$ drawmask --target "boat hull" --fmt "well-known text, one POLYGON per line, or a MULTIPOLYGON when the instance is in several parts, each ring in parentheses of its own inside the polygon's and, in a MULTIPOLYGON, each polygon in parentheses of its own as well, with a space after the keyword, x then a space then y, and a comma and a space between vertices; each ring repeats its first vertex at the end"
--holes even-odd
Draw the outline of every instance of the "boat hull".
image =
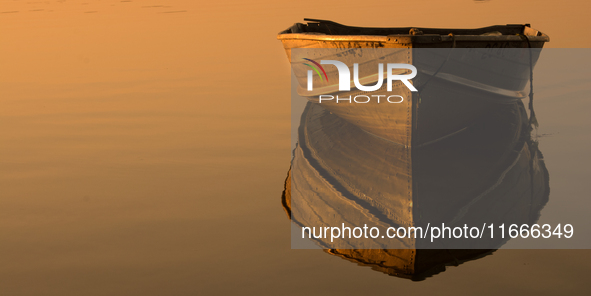
MULTIPOLYGON (((361 35, 367 33, 380 33, 397 32, 397 28, 376 29, 372 28, 357 28, 318 22, 318 29, 309 23, 307 28, 298 28, 297 24, 279 35, 291 64, 298 87, 297 93, 359 127, 365 131, 379 137, 405 146, 426 145, 458 133, 468 127, 472 121, 503 105, 527 98, 529 91, 527 87, 544 43, 549 40, 547 36, 527 26, 508 25, 471 30, 450 30, 450 35, 427 34, 423 35, 361 35), (411 80, 418 92, 411 92, 403 83, 394 83, 391 91, 387 91, 385 80, 380 89, 369 93, 359 90, 351 83, 351 91, 339 91, 338 78, 339 74, 335 67, 325 66, 327 80, 320 76, 313 76, 314 91, 308 89, 308 67, 301 61, 306 58, 317 60, 339 60, 353 70, 353 64, 359 64, 359 80, 364 85, 374 85, 386 76, 385 71, 381 77, 376 72, 378 63, 392 63, 413 64, 418 70, 417 76, 411 80), (388 96, 392 94, 400 95, 405 101, 397 104, 385 104, 373 100, 365 104, 357 104, 352 101, 320 100, 320 95, 344 98, 366 95, 388 96), (495 29, 500 30, 509 35, 453 35, 453 33, 480 33, 495 29), (324 31, 339 32, 343 35, 322 34, 324 31), (360 35, 347 35, 349 31, 360 35), (321 25, 326 25, 328 29, 323 29, 321 25)), ((416 29, 432 33, 443 33, 447 29, 416 29)))

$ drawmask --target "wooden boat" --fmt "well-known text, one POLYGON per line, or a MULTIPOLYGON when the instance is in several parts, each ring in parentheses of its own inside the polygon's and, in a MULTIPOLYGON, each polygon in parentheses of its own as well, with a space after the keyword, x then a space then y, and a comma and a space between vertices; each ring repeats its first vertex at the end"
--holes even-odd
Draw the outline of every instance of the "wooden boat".
MULTIPOLYGON (((370 28, 346 26, 331 21, 307 19, 308 23, 298 23, 279 33, 278 38, 283 44, 298 84, 298 93, 312 101, 318 101, 318 94, 332 94, 347 97, 366 93, 355 88, 348 91, 338 91, 336 68, 326 67, 325 78, 313 76, 314 91, 306 91, 308 69, 302 62, 302 58, 312 58, 316 60, 328 60, 337 58, 349 66, 357 62, 360 66, 360 81, 365 85, 374 84, 379 78, 375 66, 378 61, 412 64, 418 69, 418 75, 411 81, 419 92, 412 92, 401 83, 394 84, 392 92, 406 98, 403 103, 387 105, 371 102, 367 104, 338 104, 333 101, 323 102, 322 107, 376 136, 406 146, 426 145, 463 131, 471 122, 502 105, 526 98, 528 94, 526 86, 531 83, 533 68, 538 59, 544 43, 549 41, 549 37, 543 33, 531 28, 529 24, 496 26, 474 29, 386 28, 370 28)), ((388 95, 384 82, 383 87, 373 93, 377 95, 388 95)))

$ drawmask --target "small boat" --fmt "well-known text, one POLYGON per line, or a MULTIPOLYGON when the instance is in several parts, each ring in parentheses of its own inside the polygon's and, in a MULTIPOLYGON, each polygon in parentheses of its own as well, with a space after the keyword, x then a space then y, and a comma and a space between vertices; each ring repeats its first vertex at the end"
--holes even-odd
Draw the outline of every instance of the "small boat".
POLYGON ((332 101, 321 102, 322 107, 371 134, 407 147, 430 144, 463 131, 475 120, 507 104, 529 97, 533 100, 533 69, 549 36, 532 28, 529 24, 517 25, 500 25, 474 29, 438 29, 409 27, 401 28, 371 28, 346 26, 327 20, 305 19, 308 23, 298 23, 279 33, 278 38, 283 44, 298 84, 298 94, 317 104, 320 95, 351 97, 368 93, 356 87, 352 80, 350 90, 341 91, 336 77, 340 74, 335 67, 325 67, 324 79, 320 74, 311 78, 315 89, 310 90, 309 68, 302 60, 338 60, 350 67, 354 64, 359 64, 359 80, 363 85, 376 84, 387 75, 376 75, 376 64, 382 62, 413 64, 418 72, 411 82, 417 91, 412 91, 403 83, 394 83, 389 91, 385 83, 371 94, 380 95, 397 94, 406 99, 397 104, 384 105, 372 101, 366 104, 349 104, 332 101))

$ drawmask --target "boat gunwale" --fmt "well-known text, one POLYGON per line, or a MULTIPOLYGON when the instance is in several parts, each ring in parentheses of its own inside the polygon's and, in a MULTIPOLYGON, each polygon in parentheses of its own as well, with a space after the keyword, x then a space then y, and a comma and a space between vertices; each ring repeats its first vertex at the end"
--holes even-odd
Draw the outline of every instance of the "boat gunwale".
POLYGON ((502 35, 498 36, 490 35, 453 35, 455 36, 433 34, 425 35, 390 35, 386 36, 372 35, 330 35, 314 33, 281 33, 277 35, 277 39, 282 41, 287 40, 307 40, 333 42, 377 42, 399 44, 426 43, 434 43, 460 41, 476 42, 485 41, 499 42, 501 41, 524 42, 523 36, 524 36, 531 42, 549 42, 549 37, 541 32, 542 36, 523 35, 502 35))

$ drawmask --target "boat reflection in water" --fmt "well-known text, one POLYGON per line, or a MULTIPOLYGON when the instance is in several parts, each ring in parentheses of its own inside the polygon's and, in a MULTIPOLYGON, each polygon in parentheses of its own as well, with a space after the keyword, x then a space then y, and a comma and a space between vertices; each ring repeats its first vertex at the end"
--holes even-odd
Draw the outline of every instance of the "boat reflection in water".
MULTIPOLYGON (((282 199, 284 207, 293 222, 301 226, 340 226, 343 221, 354 226, 370 222, 380 227, 421 226, 443 224, 452 226, 512 223, 519 224, 531 224, 536 222, 549 197, 548 173, 536 141, 532 140, 528 117, 522 102, 517 101, 499 106, 474 121, 463 131, 428 145, 404 146, 373 135, 315 103, 308 102, 301 119, 297 144, 282 199)), ((430 242, 418 239, 406 239, 382 241, 375 239, 372 243, 343 241, 331 243, 326 239, 316 239, 315 243, 322 247, 329 253, 388 274, 414 280, 420 280, 445 270, 445 266, 458 264, 490 254, 509 240, 496 232, 494 238, 475 240, 452 239, 430 242)))

